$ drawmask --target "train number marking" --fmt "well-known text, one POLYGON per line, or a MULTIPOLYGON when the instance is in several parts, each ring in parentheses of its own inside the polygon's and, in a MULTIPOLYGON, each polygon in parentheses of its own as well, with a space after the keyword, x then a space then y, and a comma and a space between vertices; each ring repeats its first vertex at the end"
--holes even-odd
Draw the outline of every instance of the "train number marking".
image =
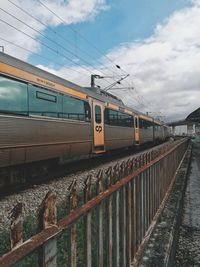
POLYGON ((100 126, 96 126, 95 130, 97 131, 95 132, 101 133, 102 131, 102 127, 100 126))

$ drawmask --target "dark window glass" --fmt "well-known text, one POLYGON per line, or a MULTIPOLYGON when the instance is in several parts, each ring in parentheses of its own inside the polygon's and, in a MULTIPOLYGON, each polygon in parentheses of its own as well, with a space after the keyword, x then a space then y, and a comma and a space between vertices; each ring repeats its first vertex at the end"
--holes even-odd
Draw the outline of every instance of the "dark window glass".
POLYGON ((106 108, 104 112, 105 119, 105 123, 114 126, 131 127, 133 127, 133 116, 120 112, 114 110, 108 109, 106 108))
POLYGON ((55 92, 41 88, 31 85, 28 86, 29 98, 29 113, 33 115, 45 116, 52 117, 59 117, 59 114, 61 114, 62 108, 62 96, 59 94, 55 92))
POLYGON ((63 96, 63 118, 67 118, 69 119, 85 121, 86 119, 86 114, 89 121, 90 117, 90 108, 84 101, 73 97, 67 96, 63 96))
POLYGON ((106 107, 104 110, 104 120, 105 124, 110 124, 109 115, 109 111, 106 107))
POLYGON ((40 99, 52 102, 56 102, 57 101, 57 97, 54 95, 49 94, 45 93, 44 93, 37 91, 36 93, 36 97, 40 99))
POLYGON ((26 114, 28 113, 28 107, 27 102, 28 104, 27 95, 27 85, 24 83, 19 82, 11 79, 0 76, 0 111, 3 112, 9 113, 26 114))
POLYGON ((118 112, 114 110, 109 110, 109 119, 110 125, 116 126, 119 125, 118 120, 118 112))
POLYGON ((95 122, 97 123, 101 123, 101 107, 97 105, 95 107, 95 122))
POLYGON ((143 119, 140 118, 139 121, 139 127, 142 128, 147 129, 151 129, 153 126, 153 122, 143 119))
POLYGON ((88 102, 84 102, 85 114, 85 119, 86 121, 90 121, 91 119, 91 111, 90 106, 88 102))
POLYGON ((136 117, 135 120, 135 127, 138 128, 138 117, 136 117))

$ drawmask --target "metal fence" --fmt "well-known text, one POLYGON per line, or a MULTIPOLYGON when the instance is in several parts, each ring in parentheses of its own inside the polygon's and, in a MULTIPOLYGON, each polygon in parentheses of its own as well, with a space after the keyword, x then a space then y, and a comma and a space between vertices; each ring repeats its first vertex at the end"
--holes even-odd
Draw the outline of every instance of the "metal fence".
POLYGON ((22 204, 18 203, 13 210, 10 236, 11 250, 0 258, 0 266, 69 266, 73 267, 78 266, 96 266, 100 267, 111 266, 120 267, 131 266, 131 264, 136 264, 154 227, 166 200, 170 189, 175 179, 175 175, 181 161, 188 145, 188 139, 181 139, 181 140, 165 144, 140 154, 141 155, 131 157, 126 161, 109 168, 104 172, 100 171, 94 183, 93 179, 90 175, 85 182, 83 193, 77 192, 77 182, 75 179, 70 187, 70 193, 67 200, 68 214, 58 221, 56 214, 56 196, 53 192, 49 192, 44 199, 39 210, 38 217, 37 234, 23 242, 22 215, 22 204))

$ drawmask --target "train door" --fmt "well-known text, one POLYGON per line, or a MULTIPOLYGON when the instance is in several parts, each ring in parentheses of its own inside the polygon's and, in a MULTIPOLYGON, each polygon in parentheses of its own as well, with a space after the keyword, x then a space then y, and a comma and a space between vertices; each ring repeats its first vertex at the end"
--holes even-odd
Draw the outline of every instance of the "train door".
POLYGON ((133 117, 135 118, 135 144, 138 145, 140 144, 139 129, 139 117, 137 116, 133 117))
POLYGON ((105 151, 104 131, 104 107, 101 103, 95 102, 93 102, 93 134, 94 132, 93 139, 94 137, 93 144, 93 153, 101 153, 105 151))

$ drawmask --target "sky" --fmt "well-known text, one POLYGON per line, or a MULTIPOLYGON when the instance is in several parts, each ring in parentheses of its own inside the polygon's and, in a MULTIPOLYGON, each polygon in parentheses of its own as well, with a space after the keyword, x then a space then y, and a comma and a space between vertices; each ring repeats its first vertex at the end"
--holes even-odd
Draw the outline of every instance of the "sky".
POLYGON ((91 74, 97 74, 104 78, 95 80, 96 85, 121 98, 126 105, 142 112, 166 121, 171 121, 183 119, 193 111, 199 107, 200 91, 200 0, 127 0, 123 1, 119 0, 0 0, 0 46, 4 46, 4 52, 55 74, 82 86, 90 86, 91 74), (114 84, 122 78, 126 78, 119 84, 114 84), (120 69, 115 66, 120 65, 120 69))

